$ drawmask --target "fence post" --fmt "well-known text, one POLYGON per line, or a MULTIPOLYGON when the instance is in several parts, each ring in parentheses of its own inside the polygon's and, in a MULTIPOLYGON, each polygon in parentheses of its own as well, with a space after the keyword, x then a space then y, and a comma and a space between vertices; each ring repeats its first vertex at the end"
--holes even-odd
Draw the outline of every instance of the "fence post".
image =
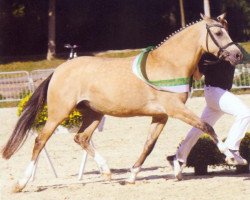
POLYGON ((29 83, 29 90, 33 93, 35 89, 34 82, 32 78, 31 76, 30 78, 30 74, 28 79, 29 83))

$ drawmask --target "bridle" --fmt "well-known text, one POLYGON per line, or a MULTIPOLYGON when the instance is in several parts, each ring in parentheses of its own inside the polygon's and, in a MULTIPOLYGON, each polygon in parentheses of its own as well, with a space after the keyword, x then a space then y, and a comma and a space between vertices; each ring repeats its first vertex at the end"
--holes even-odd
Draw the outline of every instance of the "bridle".
POLYGON ((226 28, 223 25, 217 24, 210 25, 206 24, 207 33, 206 38, 206 44, 207 52, 210 53, 209 51, 208 44, 208 34, 214 43, 219 49, 218 54, 217 52, 217 57, 220 58, 221 53, 222 53, 227 50, 225 50, 225 49, 232 45, 237 45, 233 42, 230 42, 227 44, 221 47, 211 31, 210 28, 215 27, 226 28))

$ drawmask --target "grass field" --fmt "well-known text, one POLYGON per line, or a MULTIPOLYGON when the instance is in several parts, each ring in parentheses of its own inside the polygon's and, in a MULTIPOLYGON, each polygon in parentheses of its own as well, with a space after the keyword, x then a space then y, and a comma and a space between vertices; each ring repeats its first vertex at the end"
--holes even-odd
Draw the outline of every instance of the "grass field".
POLYGON ((44 60, 46 59, 40 59, 42 60, 31 61, 33 60, 25 61, 16 61, 3 64, 0 64, 0 70, 1 72, 16 71, 22 71, 22 70, 26 71, 30 71, 38 69, 45 69, 54 68, 56 67, 65 61, 66 60, 61 59, 57 59, 50 61, 44 60))

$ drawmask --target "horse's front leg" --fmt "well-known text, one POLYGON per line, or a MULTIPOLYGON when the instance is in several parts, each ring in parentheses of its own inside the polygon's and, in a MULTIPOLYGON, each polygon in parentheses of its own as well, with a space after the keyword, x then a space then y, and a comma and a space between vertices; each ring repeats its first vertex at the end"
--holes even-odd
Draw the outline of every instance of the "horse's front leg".
POLYGON ((212 139, 216 144, 219 142, 218 137, 214 130, 212 126, 205 122, 204 122, 196 115, 190 110, 182 103, 177 104, 177 102, 175 106, 171 111, 171 113, 169 113, 169 116, 179 119, 191 125, 196 128, 200 129, 201 130, 205 133, 209 134, 212 138, 212 139))
POLYGON ((129 178, 128 178, 127 182, 130 183, 134 184, 136 179, 136 177, 140 170, 142 165, 147 157, 151 152, 153 149, 156 142, 166 123, 168 118, 167 116, 156 116, 158 117, 153 117, 150 128, 150 131, 142 153, 139 158, 136 162, 131 169, 131 173, 129 178))

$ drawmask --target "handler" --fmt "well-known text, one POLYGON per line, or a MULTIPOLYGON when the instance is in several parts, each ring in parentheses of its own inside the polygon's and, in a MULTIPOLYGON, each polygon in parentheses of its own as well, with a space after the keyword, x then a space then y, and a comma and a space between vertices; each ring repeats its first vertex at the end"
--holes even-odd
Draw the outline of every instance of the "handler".
MULTIPOLYGON (((235 67, 226 61, 220 60, 211 54, 204 54, 199 62, 198 67, 194 75, 194 79, 199 80, 204 75, 205 79, 204 96, 205 94, 206 105, 201 116, 202 120, 213 126, 224 113, 225 113, 235 116, 235 121, 230 130, 227 138, 225 142, 220 141, 217 145, 221 152, 226 155, 225 161, 231 165, 244 165, 248 162, 240 156, 239 151, 240 142, 244 138, 250 119, 250 109, 235 95, 229 91, 232 87, 234 75, 235 67)), ((189 132, 177 151, 176 155, 168 156, 167 159, 173 167, 175 176, 178 180, 182 180, 182 171, 185 166, 188 156, 192 148, 203 133, 200 129, 192 128, 189 132)), ((244 49, 242 51, 243 55, 243 59, 249 63, 249 56, 244 49)))

